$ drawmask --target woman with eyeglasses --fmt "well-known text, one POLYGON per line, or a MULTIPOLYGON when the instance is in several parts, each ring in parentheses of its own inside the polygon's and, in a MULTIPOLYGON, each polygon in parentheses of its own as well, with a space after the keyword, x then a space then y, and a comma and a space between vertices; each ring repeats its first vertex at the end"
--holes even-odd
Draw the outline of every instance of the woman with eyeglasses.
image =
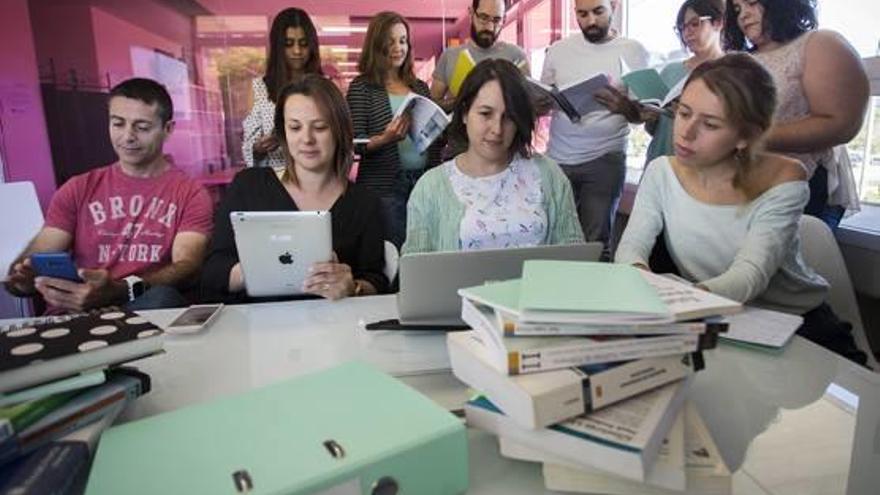
MULTIPOLYGON (((704 62, 717 59, 723 55, 720 40, 725 4, 724 0, 686 0, 681 6, 677 15, 675 31, 682 45, 693 55, 688 59, 667 64, 660 73, 663 80, 678 85, 692 71, 704 62)), ((646 164, 660 156, 664 156, 673 154, 672 129, 673 119, 671 115, 646 112, 646 130, 653 136, 647 151, 646 164)))
POLYGON ((804 212, 818 217, 835 229, 847 208, 858 208, 858 199, 851 167, 834 157, 834 147, 848 142, 860 132, 869 96, 869 83, 859 55, 847 41, 836 32, 817 29, 818 25, 815 0, 728 0, 723 36, 725 50, 749 50, 772 74, 779 93, 779 107, 774 123, 767 136, 767 148, 797 158, 806 166, 809 174, 811 195, 804 212))
POLYGON ((284 167, 286 163, 283 152, 273 131, 274 127, 275 103, 281 89, 296 78, 309 73, 322 74, 318 36, 314 25, 306 12, 298 8, 288 8, 278 13, 274 18, 269 35, 268 56, 265 75, 252 81, 252 109, 243 122, 243 138, 242 147, 243 159, 248 167, 257 166, 284 167))
POLYGON ((354 125, 355 138, 365 140, 356 145, 355 150, 360 157, 357 182, 371 189, 382 198, 386 213, 387 229, 386 238, 400 248, 403 242, 406 228, 406 204, 412 189, 424 170, 440 163, 440 142, 436 143, 420 154, 408 134, 410 119, 407 113, 392 118, 411 91, 429 98, 430 94, 427 84, 416 77, 413 71, 413 56, 409 24, 400 14, 388 11, 374 15, 368 27, 358 66, 360 73, 350 84, 347 95, 354 125))
POLYGON ((425 173, 416 185, 408 204, 407 235, 403 253, 469 250, 559 244, 583 243, 584 239, 575 208, 570 182, 556 163, 533 152, 531 146, 535 122, 535 109, 528 103, 530 94, 523 75, 513 63, 499 59, 487 59, 477 64, 465 79, 456 100, 448 135, 458 154, 451 160, 425 173))

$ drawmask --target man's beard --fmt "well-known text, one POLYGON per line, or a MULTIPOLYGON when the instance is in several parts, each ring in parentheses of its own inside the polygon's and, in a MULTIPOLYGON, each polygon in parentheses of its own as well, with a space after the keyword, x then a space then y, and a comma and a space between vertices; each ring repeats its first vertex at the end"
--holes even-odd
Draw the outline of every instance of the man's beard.
POLYGON ((610 21, 607 25, 603 26, 591 26, 586 29, 582 29, 582 33, 586 40, 591 43, 597 43, 603 41, 608 35, 610 27, 610 21))
POLYGON ((471 29, 471 39, 480 47, 484 49, 490 48, 496 41, 498 36, 494 31, 482 31, 478 32, 472 22, 471 29))

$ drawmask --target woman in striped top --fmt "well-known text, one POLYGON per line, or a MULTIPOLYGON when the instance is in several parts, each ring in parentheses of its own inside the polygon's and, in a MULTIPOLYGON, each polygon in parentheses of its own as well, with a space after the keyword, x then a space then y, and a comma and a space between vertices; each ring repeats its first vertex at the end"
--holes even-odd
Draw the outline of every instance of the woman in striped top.
POLYGON ((429 98, 428 86, 414 76, 409 24, 402 16, 394 12, 382 12, 373 17, 369 25, 358 67, 361 74, 350 83, 347 98, 352 114, 355 138, 364 140, 354 147, 360 158, 357 182, 370 188, 382 198, 388 224, 387 237, 399 248, 404 240, 406 225, 406 204, 412 189, 424 170, 440 162, 440 146, 437 142, 423 154, 418 153, 407 133, 410 121, 405 115, 392 119, 394 113, 411 91, 429 98))

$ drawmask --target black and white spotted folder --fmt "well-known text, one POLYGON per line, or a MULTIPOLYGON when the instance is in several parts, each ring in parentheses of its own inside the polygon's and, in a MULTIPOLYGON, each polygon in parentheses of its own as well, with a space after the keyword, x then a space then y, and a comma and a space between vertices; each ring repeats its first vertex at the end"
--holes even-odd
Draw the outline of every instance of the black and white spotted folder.
POLYGON ((11 392, 53 380, 129 361, 155 353, 162 349, 163 332, 156 326, 135 313, 119 310, 82 315, 0 329, 0 393, 11 392))

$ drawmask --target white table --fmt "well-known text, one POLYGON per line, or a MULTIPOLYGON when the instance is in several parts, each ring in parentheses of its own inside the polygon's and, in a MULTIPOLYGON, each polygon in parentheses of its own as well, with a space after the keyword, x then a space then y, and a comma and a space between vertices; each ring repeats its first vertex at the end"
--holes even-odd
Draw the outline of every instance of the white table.
MULTIPOLYGON (((796 336, 780 356, 727 345, 706 353, 707 368, 699 373, 689 396, 702 413, 734 475, 734 494, 877 494, 880 487, 880 375, 868 372, 796 336)), ((153 391, 131 404, 120 421, 129 421, 246 390, 355 359, 368 362, 406 382, 449 409, 460 408, 468 392, 449 372, 444 335, 411 332, 365 331, 363 323, 397 316, 394 296, 377 296, 332 302, 320 300, 227 307, 209 332, 194 336, 167 336, 166 354, 137 362, 137 366, 153 377, 153 391)), ((539 465, 499 458, 495 438, 479 431, 470 431, 471 491, 476 494, 545 494, 539 465)), ((144 313, 159 325, 169 322, 178 311, 163 310, 144 313)))

